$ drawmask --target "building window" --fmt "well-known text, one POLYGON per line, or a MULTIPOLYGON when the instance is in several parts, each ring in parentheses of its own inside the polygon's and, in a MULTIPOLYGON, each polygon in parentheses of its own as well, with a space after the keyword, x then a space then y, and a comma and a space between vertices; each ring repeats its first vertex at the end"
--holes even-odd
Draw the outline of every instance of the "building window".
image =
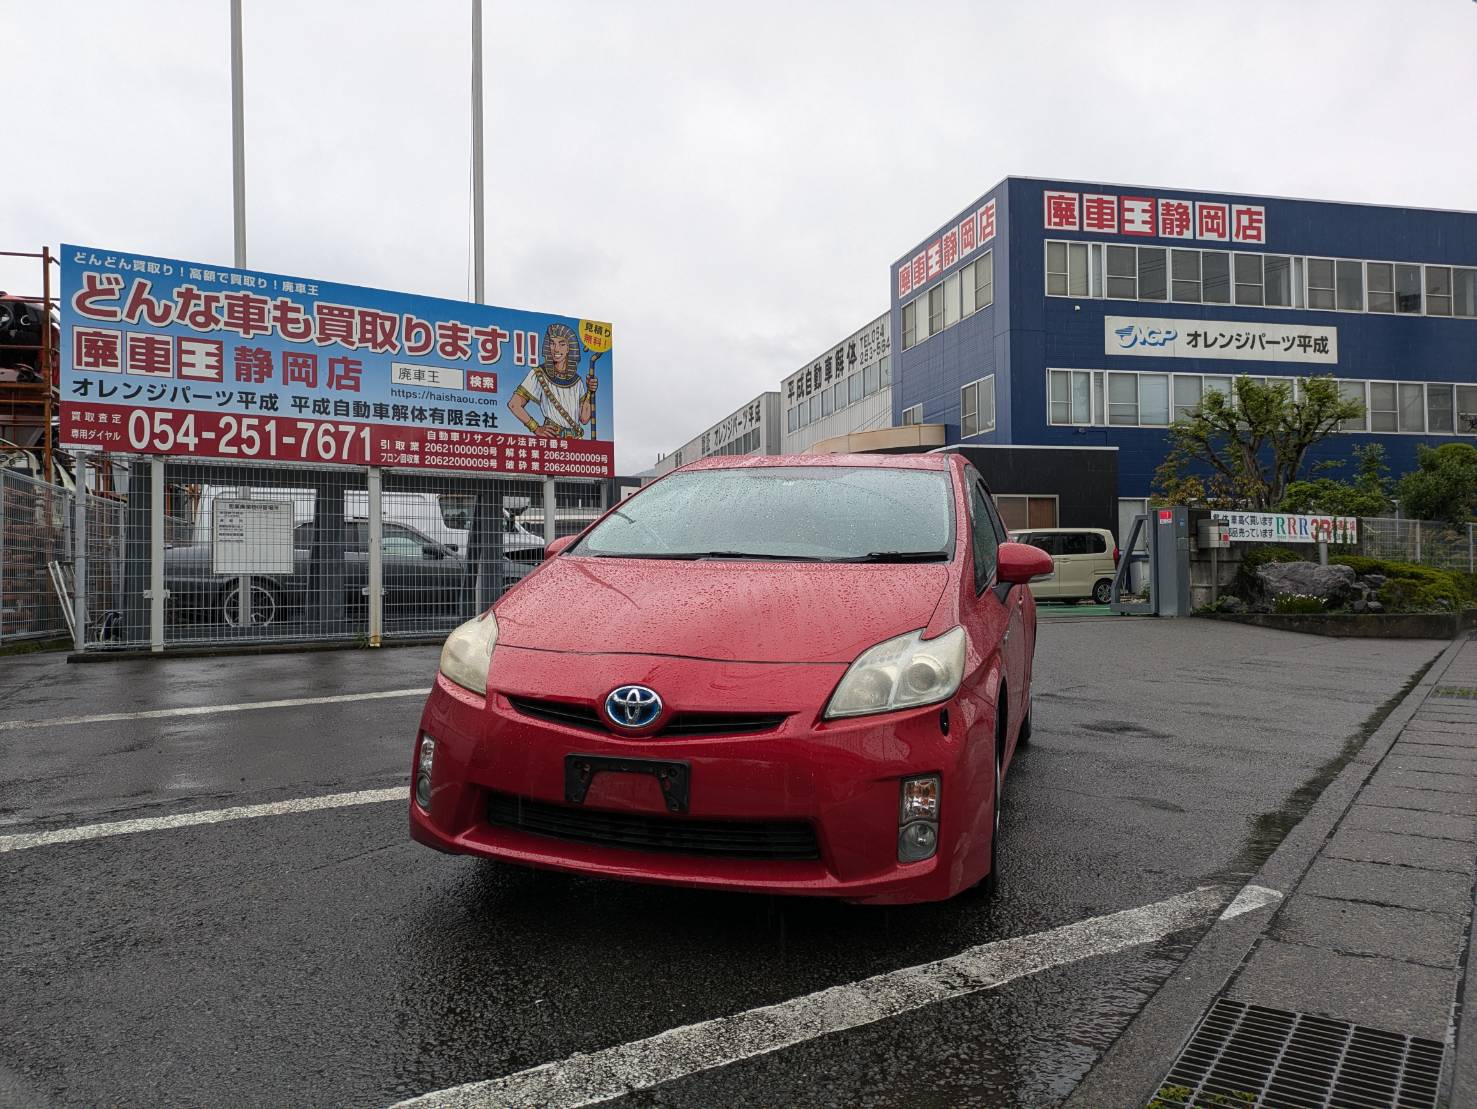
POLYGON ((1397 313, 1406 314, 1419 314, 1422 310, 1422 290, 1421 269, 1420 265, 1400 264, 1396 263, 1395 268, 1395 296, 1397 313))
POLYGON ((1135 247, 1108 245, 1106 249, 1106 297, 1114 299, 1137 299, 1137 261, 1135 247))
POLYGON ((1341 259, 1336 264, 1337 309, 1343 311, 1363 311, 1364 307, 1362 266, 1356 261, 1341 259))
POLYGON ((1170 421, 1169 378, 1167 374, 1157 374, 1145 373, 1138 376, 1139 392, 1139 424, 1151 426, 1166 426, 1170 421))
POLYGON ((1107 376, 1108 404, 1108 424, 1119 426, 1137 426, 1139 422, 1139 415, 1137 385, 1138 375, 1133 373, 1116 373, 1110 372, 1107 376))
MULTIPOLYGON (((974 310, 978 311, 993 304, 993 250, 988 250, 974 263, 974 310)), ((968 295, 968 286, 966 285, 966 298, 968 295)))
POLYGON ((863 392, 866 397, 878 392, 880 388, 880 366, 874 362, 863 370, 863 392))
POLYGON ((1366 430, 1369 415, 1365 381, 1361 381, 1342 379, 1337 382, 1340 400, 1356 401, 1365 406, 1366 411, 1360 416, 1341 421, 1340 430, 1361 432, 1366 430))
POLYGON ((1086 297, 1088 293, 1088 244, 1052 241, 1047 243, 1047 295, 1086 297))
POLYGON ((1177 421, 1194 417, 1199 408, 1202 397, 1203 382, 1201 377, 1197 375, 1175 374, 1173 381, 1173 419, 1177 421))
POLYGON ((1231 304, 1230 256, 1227 252, 1207 251, 1202 253, 1203 291, 1203 302, 1211 304, 1231 304))
POLYGON ((1335 264, 1333 259, 1309 258, 1307 262, 1307 304, 1310 309, 1334 310, 1336 306, 1335 264))
POLYGON ((1050 407, 1049 420, 1054 425, 1092 425, 1092 376, 1091 371, 1049 370, 1050 407))
POLYGON ((951 327, 958 323, 961 317, 960 294, 960 273, 956 272, 944 280, 944 328, 951 327))
POLYGON ((994 375, 988 375, 961 388, 961 437, 966 438, 993 430, 995 426, 994 395, 994 375))
POLYGON ((793 407, 788 410, 787 417, 787 428, 789 432, 795 432, 799 429, 798 408, 793 407))
POLYGON ((861 400, 863 396, 863 373, 859 372, 855 372, 850 375, 847 382, 848 392, 848 403, 855 403, 861 400))
POLYGON ((1140 300, 1159 301, 1165 300, 1167 295, 1166 272, 1166 249, 1157 247, 1140 247, 1138 251, 1138 296, 1140 300))
POLYGON ((1453 268, 1453 316, 1477 319, 1477 268, 1453 268))
POLYGON ((1234 403, 1234 394, 1232 379, 1229 375, 1205 375, 1202 379, 1202 398, 1213 392, 1218 392, 1234 403))
POLYGON ((1424 421, 1425 415, 1424 389, 1422 383, 1399 383, 1399 431, 1419 433, 1426 430, 1424 421))
POLYGON ((1264 305, 1270 307, 1292 307, 1291 256, 1268 255, 1263 259, 1264 275, 1264 305))
POLYGON ((1369 295, 1368 306, 1369 312, 1394 313, 1395 303, 1393 277, 1393 264, 1370 262, 1367 266, 1367 284, 1369 295))
POLYGON ((1234 259, 1235 289, 1235 301, 1236 305, 1259 306, 1263 305, 1263 289, 1262 256, 1254 254, 1235 254, 1234 259))
POLYGON ((1008 533, 1013 533, 1034 529, 1054 528, 1058 526, 1057 498, 1053 496, 1031 495, 997 494, 994 498, 997 509, 1008 533))
POLYGON ((889 387, 892 381, 892 375, 890 355, 885 355, 879 362, 881 383, 882 387, 889 387))
POLYGON ((921 424, 922 420, 922 407, 920 403, 903 410, 901 422, 903 426, 908 426, 921 424))
POLYGON ((1187 303, 1201 303, 1201 256, 1199 250, 1175 249, 1171 251, 1171 292, 1173 301, 1187 303))
POLYGON ((917 310, 916 301, 911 301, 902 306, 902 346, 904 350, 909 349, 916 344, 916 314, 917 310))
POLYGON ((1446 384, 1426 384, 1427 428, 1430 432, 1451 434, 1455 432, 1453 397, 1453 386, 1446 384))
POLYGON ((1426 313, 1431 315, 1448 316, 1452 315, 1451 276, 1451 268, 1443 266, 1425 266, 1426 313))
POLYGON ((1457 385, 1455 389, 1456 399, 1456 429, 1458 434, 1477 435, 1477 385, 1457 385))
POLYGON ((1395 382, 1368 382, 1368 410, 1371 432, 1394 432, 1398 430, 1398 411, 1395 382))
POLYGON ((945 308, 944 285, 939 285, 928 291, 928 314, 929 322, 928 333, 930 337, 941 332, 944 326, 945 308))

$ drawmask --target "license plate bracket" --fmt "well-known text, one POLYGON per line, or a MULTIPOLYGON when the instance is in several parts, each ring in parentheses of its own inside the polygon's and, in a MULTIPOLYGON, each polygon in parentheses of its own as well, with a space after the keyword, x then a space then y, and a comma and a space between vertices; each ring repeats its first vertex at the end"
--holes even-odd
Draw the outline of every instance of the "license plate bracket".
POLYGON ((656 778, 668 811, 674 813, 686 813, 689 807, 691 767, 688 762, 576 754, 570 754, 565 756, 565 802, 571 804, 583 804, 595 775, 602 772, 645 774, 656 778))

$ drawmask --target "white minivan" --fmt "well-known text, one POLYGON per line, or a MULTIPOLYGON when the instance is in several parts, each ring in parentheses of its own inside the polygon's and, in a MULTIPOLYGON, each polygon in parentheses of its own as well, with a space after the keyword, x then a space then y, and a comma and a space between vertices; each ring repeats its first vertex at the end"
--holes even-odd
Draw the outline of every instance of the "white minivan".
POLYGON ((1072 601, 1090 599, 1099 604, 1108 604, 1119 555, 1113 535, 1105 529, 1081 528, 1042 528, 1010 533, 1010 540, 1036 546, 1051 556, 1054 570, 1050 577, 1033 581, 1029 587, 1035 599, 1072 601))

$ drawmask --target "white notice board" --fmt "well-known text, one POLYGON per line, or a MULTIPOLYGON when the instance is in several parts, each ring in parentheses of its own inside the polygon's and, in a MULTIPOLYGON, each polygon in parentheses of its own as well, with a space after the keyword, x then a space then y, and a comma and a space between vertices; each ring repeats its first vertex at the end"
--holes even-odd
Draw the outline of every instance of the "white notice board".
POLYGON ((294 510, 292 501, 217 498, 212 506, 212 572, 218 574, 291 574, 294 570, 293 545, 294 510))

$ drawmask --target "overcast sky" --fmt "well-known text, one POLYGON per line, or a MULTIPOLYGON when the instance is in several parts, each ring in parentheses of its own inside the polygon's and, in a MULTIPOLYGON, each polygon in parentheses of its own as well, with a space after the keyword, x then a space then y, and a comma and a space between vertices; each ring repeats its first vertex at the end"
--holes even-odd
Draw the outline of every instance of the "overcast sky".
MULTIPOLYGON (((1006 174, 1477 210, 1477 4, 1470 0, 1052 3, 564 2, 485 2, 488 301, 613 321, 618 471, 638 472, 886 308, 889 262, 1006 174)), ((464 299, 470 287, 469 1, 245 0, 248 256, 254 269, 464 299)), ((0 135, 0 250, 72 242, 229 265, 232 251, 228 0, 0 0, 0 92, 7 107, 0 135)), ((31 292, 31 274, 0 263, 0 288, 31 292)))

